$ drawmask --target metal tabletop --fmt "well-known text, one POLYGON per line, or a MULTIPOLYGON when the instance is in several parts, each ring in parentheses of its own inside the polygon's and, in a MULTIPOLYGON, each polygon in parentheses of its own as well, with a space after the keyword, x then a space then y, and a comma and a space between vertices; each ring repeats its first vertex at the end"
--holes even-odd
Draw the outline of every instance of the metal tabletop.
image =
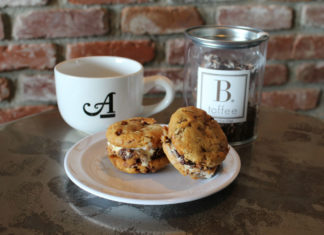
MULTIPOLYGON (((241 158, 242 167, 238 177, 234 182, 221 191, 203 199, 180 204, 157 206, 147 206, 126 204, 99 198, 82 190, 69 180, 64 171, 63 164, 65 154, 68 149, 86 135, 69 127, 62 119, 57 110, 50 111, 25 118, 0 126, 0 234, 7 234, 209 234, 324 234, 324 122, 311 117, 299 115, 291 112, 261 107, 258 137, 256 141, 236 148, 241 158)), ((167 123, 172 112, 183 104, 177 99, 170 108, 154 116, 160 123, 167 123)))

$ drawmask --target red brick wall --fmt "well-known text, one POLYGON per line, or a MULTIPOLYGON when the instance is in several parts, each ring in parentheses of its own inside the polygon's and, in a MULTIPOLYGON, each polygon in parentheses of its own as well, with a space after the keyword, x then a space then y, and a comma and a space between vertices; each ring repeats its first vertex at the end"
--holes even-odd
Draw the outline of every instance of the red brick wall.
POLYGON ((116 55, 132 58, 144 64, 146 74, 162 73, 173 79, 179 91, 182 86, 184 55, 184 46, 183 31, 188 27, 205 24, 247 25, 261 28, 271 33, 268 50, 268 63, 266 69, 263 98, 264 104, 288 109, 324 118, 324 99, 322 93, 324 85, 324 2, 305 0, 236 0, 231 1, 213 0, 0 0, 0 123, 53 107, 56 101, 53 74, 54 65, 65 59, 91 55, 116 55))

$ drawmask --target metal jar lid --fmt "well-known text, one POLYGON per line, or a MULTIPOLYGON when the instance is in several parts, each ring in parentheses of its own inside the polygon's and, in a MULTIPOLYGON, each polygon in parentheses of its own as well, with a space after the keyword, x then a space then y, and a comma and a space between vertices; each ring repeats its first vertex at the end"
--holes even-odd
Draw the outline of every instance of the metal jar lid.
POLYGON ((259 29, 249 27, 239 26, 218 26, 209 25, 205 26, 199 26, 190 28, 185 31, 186 36, 192 40, 196 43, 206 47, 217 48, 229 49, 242 48, 254 47, 269 39, 269 34, 259 29))

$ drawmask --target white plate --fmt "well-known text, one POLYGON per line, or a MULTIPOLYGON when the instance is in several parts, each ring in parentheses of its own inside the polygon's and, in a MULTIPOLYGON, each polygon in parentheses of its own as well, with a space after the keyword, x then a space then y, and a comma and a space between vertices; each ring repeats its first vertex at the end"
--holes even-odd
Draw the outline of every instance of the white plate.
POLYGON ((164 169, 155 173, 145 174, 129 174, 121 172, 114 167, 106 155, 106 145, 105 132, 101 132, 84 138, 74 145, 71 148, 66 154, 64 164, 65 171, 70 179, 78 186, 84 190, 99 197, 115 201, 133 204, 150 205, 155 205, 172 204, 186 202, 202 198, 219 191, 229 185, 237 176, 240 170, 241 162, 237 153, 230 145, 230 150, 225 160, 214 176, 209 179, 204 179, 194 180, 187 176, 183 176, 170 164, 164 169))

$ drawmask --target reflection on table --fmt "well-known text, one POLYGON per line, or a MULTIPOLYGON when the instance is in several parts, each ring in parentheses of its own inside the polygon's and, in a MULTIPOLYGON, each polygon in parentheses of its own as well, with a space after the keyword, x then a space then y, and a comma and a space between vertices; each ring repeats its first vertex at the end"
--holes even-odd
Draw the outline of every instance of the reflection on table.
MULTIPOLYGON (((133 205, 111 201, 97 197, 82 190, 69 180, 64 171, 63 164, 66 151, 75 143, 86 135, 70 128, 62 119, 57 110, 47 112, 0 126, 0 232, 7 234, 105 234, 114 232, 128 234, 160 233, 191 234, 322 234, 324 230, 324 134, 324 125, 323 121, 289 112, 262 107, 257 140, 251 144, 235 147, 241 157, 242 167, 239 175, 235 181, 223 190, 203 199, 180 204, 156 206, 133 205)), ((175 100, 172 106, 166 110, 154 116, 160 123, 167 123, 170 116, 179 106, 183 105, 182 100, 175 100)))

